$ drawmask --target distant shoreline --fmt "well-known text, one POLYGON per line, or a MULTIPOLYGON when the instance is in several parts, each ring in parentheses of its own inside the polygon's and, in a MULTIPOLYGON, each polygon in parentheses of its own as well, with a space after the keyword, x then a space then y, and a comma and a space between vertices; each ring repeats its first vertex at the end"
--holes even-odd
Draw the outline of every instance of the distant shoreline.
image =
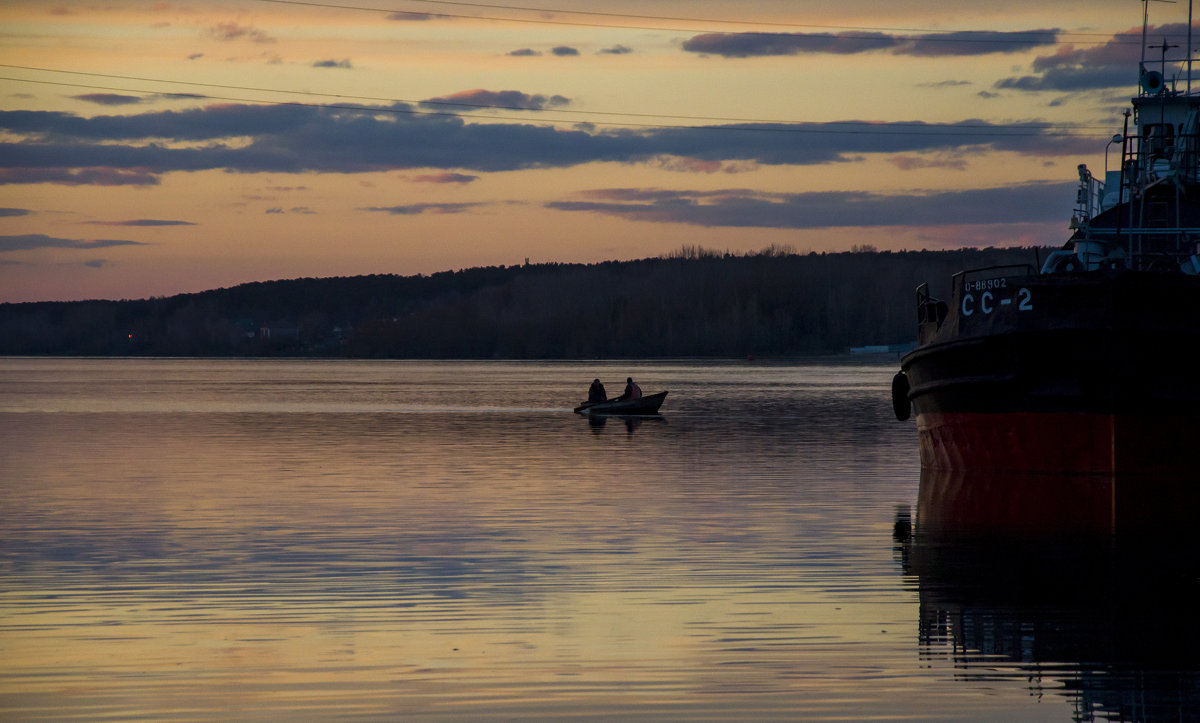
POLYGON ((688 359, 762 359, 846 354, 852 348, 908 345, 915 335, 914 288, 926 280, 934 287, 965 267, 1034 262, 1045 252, 1038 248, 999 248, 896 252, 867 250, 828 254, 795 254, 772 248, 753 255, 729 255, 688 248, 676 256, 621 262, 484 267, 416 276, 381 275, 254 282, 225 289, 140 300, 0 303, 0 356, 258 358, 357 358, 497 360, 688 359))

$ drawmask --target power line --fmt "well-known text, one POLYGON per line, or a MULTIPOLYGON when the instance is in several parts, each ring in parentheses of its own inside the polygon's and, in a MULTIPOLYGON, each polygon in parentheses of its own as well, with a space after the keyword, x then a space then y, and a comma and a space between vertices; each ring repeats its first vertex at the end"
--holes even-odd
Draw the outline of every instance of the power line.
MULTIPOLYGON (((1076 132, 1107 127, 1070 124, 1026 124, 1005 126, 992 124, 959 124, 952 127, 966 131, 987 131, 979 133, 929 129, 925 123, 889 123, 887 131, 871 127, 873 122, 826 121, 825 126, 868 126, 858 131, 849 130, 776 127, 782 125, 796 126, 800 121, 763 119, 556 109, 552 113, 580 116, 593 116, 672 119, 711 122, 756 124, 744 127, 733 126, 707 127, 714 130, 781 132, 884 134, 905 134, 904 128, 912 129, 907 134, 1030 136, 1035 135, 1098 136, 1102 133, 1076 132)), ((526 112, 542 114, 547 111, 492 104, 435 100, 413 100, 209 83, 5 64, 0 64, 4 68, 92 77, 252 92, 262 92, 421 106, 426 105, 526 112)), ((543 118, 533 119, 421 109, 417 107, 406 109, 356 106, 240 98, 207 94, 165 93, 214 100, 324 108, 371 113, 381 112, 411 115, 451 116, 488 120, 504 120, 553 124, 579 121, 543 118)), ((0 79, 28 83, 145 94, 161 94, 161 91, 112 87, 90 84, 8 77, 0 79)), ((703 126, 661 123, 605 121, 587 121, 595 124, 630 127, 661 128, 707 128, 703 126)))
MULTIPOLYGON (((916 38, 924 42, 1023 44, 1033 38, 1042 37, 1053 38, 1053 44, 1136 44, 1141 41, 1118 39, 1115 34, 1047 31, 1012 32, 1007 35, 1018 35, 1022 39, 999 37, 1002 33, 990 31, 960 31, 933 29, 781 23, 766 21, 736 21, 686 17, 645 15, 596 11, 569 10, 447 0, 408 0, 430 4, 523 12, 615 18, 626 18, 636 21, 651 21, 748 25, 785 28, 812 28, 824 30, 846 30, 863 32, 910 33, 926 33, 930 35, 916 38), (1073 41, 1060 38, 1090 38, 1105 38, 1093 41, 1073 41), (970 39, 963 37, 976 32, 980 37, 970 39), (939 35, 954 35, 955 37, 936 37, 939 35)), ((313 0, 255 0, 266 3, 402 15, 439 17, 568 26, 644 30, 669 30, 679 32, 704 33, 713 31, 690 28, 671 28, 563 20, 505 17, 440 12, 432 13, 321 2, 313 0)), ((878 40, 876 36, 857 36, 841 34, 838 39, 878 40)), ((729 35, 763 35, 764 31, 731 31, 729 35)))
MULTIPOLYGON (((0 67, 23 70, 57 73, 143 82, 151 82, 246 91, 279 93, 341 99, 410 104, 531 112, 544 112, 540 110, 505 105, 431 99, 421 100, 341 94, 312 91, 295 91, 283 89, 173 80, 147 77, 45 68, 0 63, 0 67)), ((587 115, 653 118, 671 118, 685 120, 757 123, 789 123, 794 121, 723 117, 697 116, 608 111, 596 111, 565 109, 556 109, 555 112, 576 115, 587 115)), ((132 92, 149 92, 145 91, 127 91, 132 92)), ((40 81, 28 80, 35 83, 40 81)))

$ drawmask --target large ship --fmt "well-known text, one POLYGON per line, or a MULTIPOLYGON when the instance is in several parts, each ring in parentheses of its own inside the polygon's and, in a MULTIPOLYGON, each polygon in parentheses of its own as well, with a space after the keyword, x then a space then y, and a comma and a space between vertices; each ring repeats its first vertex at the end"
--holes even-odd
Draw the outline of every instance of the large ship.
POLYGON ((896 413, 903 420, 915 412, 922 466, 931 469, 1113 474, 1142 473, 1197 465, 1200 436, 1200 94, 1191 92, 1190 31, 1185 59, 1171 61, 1165 39, 1160 49, 1162 57, 1140 63, 1139 87, 1121 132, 1109 139, 1106 154, 1120 145, 1120 162, 1101 179, 1080 164, 1078 193, 1070 227, 1072 234, 1063 247, 1028 265, 973 269, 953 275, 948 302, 933 297, 926 282, 917 288, 918 346, 902 358, 891 392, 896 413))

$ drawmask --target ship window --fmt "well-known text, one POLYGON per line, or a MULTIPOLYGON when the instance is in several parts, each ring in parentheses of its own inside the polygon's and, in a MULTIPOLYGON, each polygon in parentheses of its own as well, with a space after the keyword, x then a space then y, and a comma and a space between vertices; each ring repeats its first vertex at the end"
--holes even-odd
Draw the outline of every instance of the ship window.
POLYGON ((1170 207, 1168 203, 1163 201, 1153 201, 1148 203, 1146 208, 1145 225, 1150 227, 1161 228, 1168 227, 1170 219, 1169 218, 1170 207))
POLYGON ((1151 156, 1167 156, 1173 146, 1174 130, 1170 124, 1149 124, 1144 127, 1144 140, 1146 152, 1151 156))

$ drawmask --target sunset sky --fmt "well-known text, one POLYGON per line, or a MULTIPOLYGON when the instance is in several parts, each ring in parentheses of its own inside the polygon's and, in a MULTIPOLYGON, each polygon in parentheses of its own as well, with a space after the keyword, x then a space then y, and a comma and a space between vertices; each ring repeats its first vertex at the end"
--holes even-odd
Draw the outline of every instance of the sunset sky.
MULTIPOLYGON (((382 273, 412 274, 487 265, 645 258, 688 246, 744 252, 781 244, 802 252, 838 251, 866 243, 884 249, 1063 243, 1080 162, 1102 176, 1106 149, 1137 82, 1143 4, 1134 0, 947 2, 788 0, 572 0, 465 2, 422 0, 158 2, 116 0, 8 1, 0 9, 0 301, 144 298, 273 279, 382 273)), ((1186 46, 1187 4, 1150 4, 1150 40, 1186 46)))

